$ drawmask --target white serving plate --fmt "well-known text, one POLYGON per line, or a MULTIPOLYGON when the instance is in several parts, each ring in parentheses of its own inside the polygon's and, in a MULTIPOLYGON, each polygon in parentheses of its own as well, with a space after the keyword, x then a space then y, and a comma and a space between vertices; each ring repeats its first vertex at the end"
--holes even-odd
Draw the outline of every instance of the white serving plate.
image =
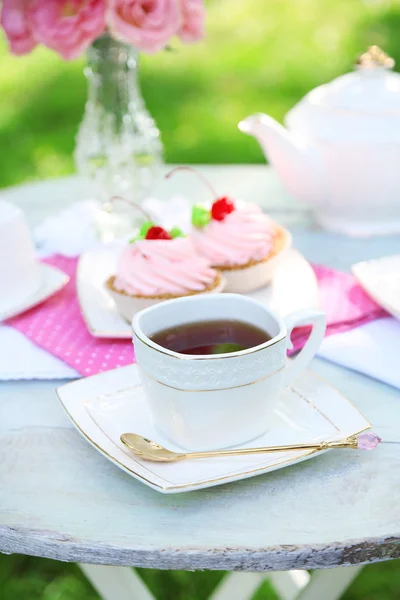
POLYGON ((41 286, 36 292, 21 300, 21 299, 7 307, 6 309, 0 310, 0 322, 16 316, 32 308, 41 303, 62 289, 68 282, 70 278, 64 272, 57 268, 46 264, 39 264, 42 280, 41 286))
MULTIPOLYGON (((95 337, 102 338, 119 338, 130 339, 132 335, 131 325, 120 316, 112 299, 104 285, 109 276, 115 273, 117 258, 121 249, 121 245, 109 246, 98 247, 81 255, 77 270, 77 292, 83 317, 90 333, 95 337)), ((275 271, 272 281, 268 286, 247 295, 267 304, 271 308, 282 315, 304 308, 317 308, 319 304, 319 297, 318 284, 312 267, 298 250, 289 249, 282 258, 279 266, 275 271)))
POLYGON ((369 295, 383 308, 395 317, 400 320, 400 255, 393 255, 385 257, 362 262, 356 264, 352 266, 352 272, 360 284, 369 295))
MULTIPOLYGON (((143 460, 131 454, 120 441, 120 435, 125 432, 133 432, 152 439, 173 450, 180 450, 155 430, 139 378, 139 369, 135 364, 60 386, 57 390, 57 394, 72 422, 85 439, 109 460, 135 478, 161 493, 175 493, 195 490, 231 482, 276 470, 310 458, 321 453, 313 450, 292 451, 269 454, 182 461, 174 463, 154 463, 143 460)), ((311 372, 305 372, 295 385, 284 392, 275 410, 269 431, 261 437, 240 447, 249 447, 339 439, 362 432, 371 427, 370 423, 344 396, 311 372)))

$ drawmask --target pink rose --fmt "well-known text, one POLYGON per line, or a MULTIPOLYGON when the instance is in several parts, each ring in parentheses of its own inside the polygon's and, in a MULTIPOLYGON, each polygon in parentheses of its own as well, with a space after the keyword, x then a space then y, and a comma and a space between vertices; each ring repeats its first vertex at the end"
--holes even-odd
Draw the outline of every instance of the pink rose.
POLYGON ((33 35, 28 15, 28 8, 31 0, 3 0, 0 22, 5 31, 11 50, 14 54, 21 55, 28 53, 37 45, 33 35))
POLYGON ((178 33, 182 41, 186 43, 192 43, 201 40, 204 36, 204 27, 205 15, 204 0, 180 0, 183 17, 183 24, 178 33))
POLYGON ((107 15, 107 23, 111 33, 116 38, 130 44, 142 51, 154 53, 165 47, 172 36, 176 35, 183 23, 179 0, 108 0, 109 7, 107 15))
POLYGON ((29 11, 36 40, 56 51, 66 60, 77 58, 94 40, 105 31, 105 0, 31 0, 31 6, 29 11))

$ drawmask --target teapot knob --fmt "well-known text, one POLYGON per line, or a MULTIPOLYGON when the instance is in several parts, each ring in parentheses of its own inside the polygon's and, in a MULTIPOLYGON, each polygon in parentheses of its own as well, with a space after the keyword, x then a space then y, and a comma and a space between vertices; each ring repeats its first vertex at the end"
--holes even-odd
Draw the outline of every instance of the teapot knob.
POLYGON ((394 59, 390 57, 381 49, 378 46, 374 45, 370 47, 365 53, 361 54, 357 61, 356 66, 360 69, 373 69, 381 67, 388 69, 392 69, 395 63, 394 59))

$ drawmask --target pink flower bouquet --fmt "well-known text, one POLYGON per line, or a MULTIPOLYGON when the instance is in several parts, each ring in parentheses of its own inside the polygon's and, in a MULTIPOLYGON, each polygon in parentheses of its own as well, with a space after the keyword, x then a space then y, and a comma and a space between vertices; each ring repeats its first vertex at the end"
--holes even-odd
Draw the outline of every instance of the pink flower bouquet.
POLYGON ((144 52, 154 53, 166 47, 174 36, 178 36, 184 43, 192 43, 200 40, 204 35, 204 21, 205 13, 203 0, 3 0, 0 21, 8 40, 12 53, 19 55, 28 53, 38 44, 42 44, 56 51, 66 60, 74 59, 84 52, 92 42, 106 31, 117 40, 127 43, 144 52))
POLYGON ((88 100, 76 140, 74 156, 78 174, 92 183, 92 193, 106 208, 100 226, 100 236, 106 239, 132 231, 134 218, 110 209, 109 198, 113 196, 123 196, 140 203, 149 192, 160 174, 163 150, 159 131, 142 98, 137 77, 140 53, 155 53, 170 46, 175 35, 187 44, 196 42, 203 38, 205 14, 204 0, 0 0, 0 28, 3 27, 11 52, 17 55, 27 54, 40 44, 53 50, 66 60, 73 60, 86 51, 87 63, 84 72, 88 82, 88 100))

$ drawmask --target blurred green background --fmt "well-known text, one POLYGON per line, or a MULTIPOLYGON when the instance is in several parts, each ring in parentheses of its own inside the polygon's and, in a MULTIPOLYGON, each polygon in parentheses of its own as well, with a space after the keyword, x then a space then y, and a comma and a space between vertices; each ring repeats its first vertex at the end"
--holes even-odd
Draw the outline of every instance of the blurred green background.
MULTIPOLYGON (((207 40, 203 43, 192 46, 176 45, 175 52, 165 52, 142 58, 141 78, 144 97, 161 130, 166 153, 166 161, 176 163, 225 163, 260 162, 264 160, 256 142, 237 130, 238 120, 253 112, 267 112, 279 119, 311 88, 351 69, 357 55, 373 43, 380 45, 400 63, 400 1, 374 0, 208 0, 207 40)), ((55 54, 40 47, 27 57, 13 57, 8 54, 5 42, 0 40, 0 146, 3 150, 0 168, 0 187, 9 186, 26 180, 54 177, 73 172, 72 154, 75 134, 83 112, 86 84, 82 73, 84 59, 66 64, 55 54)))
MULTIPOLYGON (((143 57, 141 72, 143 95, 162 132, 167 163, 229 163, 262 162, 264 158, 255 141, 240 133, 236 126, 241 117, 263 110, 279 119, 311 88, 351 69, 357 54, 372 44, 378 44, 400 63, 400 2, 384 0, 208 0, 208 36, 204 43, 189 47, 177 46, 175 51, 143 57)), ((0 187, 72 173, 74 169, 72 157, 74 138, 84 108, 86 85, 82 73, 84 59, 66 64, 50 51, 40 48, 27 57, 18 58, 8 55, 5 41, 0 38, 0 187)), ((0 556, 0 600, 94 600, 99 598, 76 566, 42 559, 18 556, 0 556)), ((141 574, 160 600, 205 600, 223 573, 209 573, 162 572, 141 570, 141 574)), ((344 596, 344 600, 400 600, 400 561, 366 567, 344 596)), ((276 596, 265 583, 254 597, 258 600, 275 600, 276 596)))

